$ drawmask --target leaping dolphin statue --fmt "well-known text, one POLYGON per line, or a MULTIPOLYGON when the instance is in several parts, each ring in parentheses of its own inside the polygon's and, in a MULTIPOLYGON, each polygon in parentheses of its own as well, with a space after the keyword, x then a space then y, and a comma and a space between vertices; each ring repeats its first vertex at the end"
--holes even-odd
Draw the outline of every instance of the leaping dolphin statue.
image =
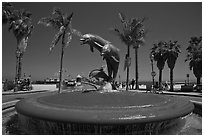
POLYGON ((85 34, 80 37, 81 45, 86 44, 88 44, 90 46, 90 50, 93 52, 94 52, 94 48, 98 50, 103 58, 104 59, 106 60, 108 71, 108 76, 112 78, 112 82, 113 80, 114 82, 117 75, 120 60, 119 49, 117 48, 108 41, 102 38, 101 37, 94 34, 85 34))
POLYGON ((109 81, 110 77, 104 72, 103 68, 99 68, 101 69, 96 69, 92 70, 89 74, 89 78, 97 78, 95 79, 99 80, 99 78, 103 78, 104 81, 109 81))

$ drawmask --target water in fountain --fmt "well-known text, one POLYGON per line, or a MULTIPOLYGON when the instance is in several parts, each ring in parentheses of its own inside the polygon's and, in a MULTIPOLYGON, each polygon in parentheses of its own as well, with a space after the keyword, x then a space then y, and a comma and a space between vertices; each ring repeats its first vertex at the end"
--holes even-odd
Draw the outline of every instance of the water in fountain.
POLYGON ((182 127, 184 126, 185 122, 185 118, 180 118, 172 120, 168 120, 164 121, 150 123, 130 124, 126 125, 126 124, 117 125, 119 124, 108 125, 98 124, 77 123, 72 123, 54 122, 37 119, 32 118, 21 115, 19 115, 21 123, 26 128, 22 128, 24 131, 24 133, 36 135, 51 135, 49 134, 56 135, 76 135, 76 134, 80 135, 87 134, 92 135, 90 134, 101 135, 101 134, 108 135, 132 135, 136 134, 143 135, 148 135, 155 134, 153 135, 166 134, 178 134, 182 127))

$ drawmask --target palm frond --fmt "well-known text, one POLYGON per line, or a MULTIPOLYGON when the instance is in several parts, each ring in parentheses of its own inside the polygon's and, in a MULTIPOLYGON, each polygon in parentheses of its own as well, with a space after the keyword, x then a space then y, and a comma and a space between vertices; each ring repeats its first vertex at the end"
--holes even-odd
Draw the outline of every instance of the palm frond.
POLYGON ((193 60, 192 59, 189 63, 189 69, 192 70, 195 65, 195 61, 193 60))
POLYGON ((56 23, 63 23, 60 25, 64 25, 64 16, 65 16, 61 9, 61 8, 56 7, 52 9, 54 10, 53 11, 51 17, 54 19, 56 23))
POLYGON ((32 14, 28 11, 23 9, 21 10, 14 10, 11 15, 9 19, 9 27, 8 29, 9 31, 12 30, 15 37, 16 37, 18 45, 24 38, 28 38, 30 36, 33 29, 33 27, 31 23, 31 16, 32 14))
POLYGON ((47 26, 45 27, 49 27, 51 26, 58 30, 60 29, 60 27, 64 25, 64 21, 63 16, 61 9, 57 8, 54 8, 51 16, 41 18, 38 22, 38 24, 41 24, 47 26))
POLYGON ((122 23, 127 22, 125 21, 126 19, 125 15, 121 12, 117 15, 119 15, 120 20, 122 23))
POLYGON ((124 31, 126 31, 126 30, 128 26, 128 21, 126 21, 126 18, 124 14, 123 13, 119 13, 119 17, 121 22, 123 26, 124 31))
POLYGON ((65 28, 62 26, 57 34, 55 34, 54 38, 50 47, 50 53, 52 50, 59 41, 63 33, 65 28))
POLYGON ((56 20, 50 16, 49 17, 45 17, 40 19, 38 22, 38 24, 41 24, 47 26, 45 27, 50 27, 51 26, 58 30, 59 30, 62 25, 61 23, 60 23, 56 20))
POLYGON ((2 5, 2 10, 10 10, 13 6, 11 3, 7 2, 3 2, 2 5))
POLYGON ((61 8, 57 7, 54 7, 53 10, 52 15, 56 15, 62 17, 63 19, 63 15, 64 16, 62 11, 61 8))
POLYGON ((32 13, 24 9, 23 8, 20 12, 21 17, 30 19, 32 14, 32 13))
POLYGON ((22 53, 25 52, 27 45, 29 37, 30 37, 34 27, 31 23, 31 16, 32 14, 28 11, 23 9, 21 10, 14 10, 10 16, 9 21, 9 26, 8 30, 10 31, 12 30, 15 37, 16 37, 17 41, 18 48, 19 48, 22 53))
POLYGON ((189 45, 186 49, 187 53, 186 57, 185 62, 188 61, 189 61, 189 67, 191 71, 193 69, 195 75, 197 78, 198 73, 200 75, 202 75, 202 71, 200 71, 202 67, 203 66, 199 64, 202 64, 202 37, 191 37, 190 42, 189 40, 189 45), (201 66, 201 68, 199 67, 197 66, 201 66))
POLYGON ((10 16, 9 20, 9 24, 10 23, 19 19, 20 18, 18 14, 18 11, 16 10, 14 10, 10 16))
POLYGON ((165 47, 166 49, 166 53, 168 56, 169 60, 173 59, 171 58, 177 59, 177 58, 179 54, 180 53, 181 53, 180 47, 182 47, 178 44, 176 43, 179 41, 173 41, 172 43, 171 39, 168 43, 167 42, 165 47))
POLYGON ((73 15, 73 11, 68 17, 67 15, 63 18, 65 18, 64 21, 64 25, 67 26, 72 23, 71 22, 73 15))
POLYGON ((139 33, 137 32, 140 31, 142 29, 143 29, 144 26, 142 21, 138 19, 134 19, 133 21, 135 21, 131 23, 131 29, 133 34, 139 33))
POLYGON ((13 8, 12 4, 11 4, 7 2, 6 3, 2 3, 2 23, 4 24, 8 23, 9 20, 12 13, 12 8, 13 8))
POLYGON ((59 8, 54 8, 51 16, 41 18, 38 22, 38 24, 41 24, 47 26, 45 27, 49 27, 51 26, 55 28, 57 30, 59 30, 61 26, 67 27, 65 28, 68 29, 69 27, 70 22, 71 24, 72 15, 73 17, 73 12, 68 16, 63 14, 62 10, 59 8))
POLYGON ((76 35, 80 37, 82 37, 82 33, 79 31, 75 29, 71 28, 71 32, 76 35))
POLYGON ((132 44, 133 48, 143 45, 144 45, 145 41, 144 38, 146 34, 146 32, 145 32, 143 23, 144 19, 141 20, 136 18, 129 18, 131 19, 127 20, 124 14, 123 13, 119 13, 119 17, 121 22, 123 26, 122 28, 122 32, 120 32, 120 30, 116 28, 110 30, 116 35, 119 36, 119 37, 122 41, 123 42, 128 46, 131 46, 132 44))
POLYGON ((193 59, 193 55, 191 53, 187 53, 187 55, 185 60, 186 61, 184 62, 189 61, 193 59))
POLYGON ((136 40, 137 45, 144 46, 145 45, 145 41, 144 37, 142 37, 136 40))
POLYGON ((151 49, 151 53, 154 57, 154 60, 157 61, 165 61, 166 59, 166 46, 165 48, 166 44, 164 41, 160 41, 157 43, 153 44, 153 47, 151 49))
POLYGON ((27 34, 28 39, 31 35, 34 28, 34 27, 35 26, 31 25, 28 30, 27 33, 27 34))
POLYGON ((8 31, 9 31, 14 27, 15 21, 13 21, 9 23, 8 31))
POLYGON ((142 36, 144 33, 144 23, 143 25, 144 19, 140 19, 134 18, 133 20, 132 18, 130 23, 131 33, 132 37, 134 35, 136 37, 142 36))
POLYGON ((17 19, 20 23, 23 22, 24 24, 28 24, 31 23, 31 14, 32 16, 31 12, 28 11, 24 9, 20 9, 22 10, 15 10, 11 16, 10 20, 12 21, 16 21, 17 19))
POLYGON ((52 50, 59 41, 63 34, 63 37, 62 46, 67 47, 71 41, 72 37, 72 34, 77 33, 78 33, 78 35, 82 36, 77 30, 72 28, 71 22, 73 15, 73 11, 68 17, 66 13, 65 15, 60 8, 54 8, 52 13, 51 16, 45 17, 40 19, 38 23, 38 24, 42 24, 48 27, 49 26, 51 26, 55 28, 58 32, 59 33, 55 34, 54 38, 50 47, 50 53, 52 50), (66 36, 67 34, 67 41, 65 45, 64 43, 64 36, 66 36))
POLYGON ((191 40, 189 42, 189 46, 186 48, 187 52, 187 56, 186 61, 193 61, 202 60, 202 37, 191 37, 191 40))

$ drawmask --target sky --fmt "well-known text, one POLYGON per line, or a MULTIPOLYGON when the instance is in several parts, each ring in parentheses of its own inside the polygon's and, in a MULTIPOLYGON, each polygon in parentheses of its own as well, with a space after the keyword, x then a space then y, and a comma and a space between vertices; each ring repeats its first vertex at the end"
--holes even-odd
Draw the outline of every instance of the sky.
MULTIPOLYGON (((183 81, 187 79, 185 75, 190 74, 190 81, 195 81, 196 79, 192 71, 190 71, 188 62, 184 61, 187 53, 186 49, 189 44, 190 38, 194 36, 198 37, 202 35, 202 2, 175 2, 171 3, 167 2, 116 2, 93 2, 60 2, 56 3, 52 2, 13 2, 14 9, 26 9, 32 13, 32 22, 35 27, 28 43, 28 46, 22 60, 22 74, 31 75, 33 80, 42 80, 48 78, 56 78, 60 63, 61 42, 58 43, 50 55, 48 54, 50 45, 56 32, 53 28, 37 24, 41 18, 51 15, 54 7, 58 7, 62 9, 64 13, 70 14, 72 11, 74 14, 72 20, 72 26, 84 34, 87 33, 91 33, 96 34, 109 41, 115 46, 120 49, 120 64, 118 74, 116 80, 119 80, 119 74, 122 81, 126 79, 126 71, 123 70, 124 66, 124 60, 127 50, 127 46, 119 39, 120 38, 109 31, 111 27, 121 28, 121 24, 118 15, 119 11, 125 14, 127 18, 140 18, 145 17, 147 18, 144 24, 148 32, 145 41, 145 45, 140 47, 138 53, 138 63, 139 81, 151 81, 151 63, 149 57, 150 50, 154 43, 161 41, 177 40, 181 47, 181 53, 178 58, 174 70, 174 81, 183 81)), ((80 45, 79 37, 73 36, 70 46, 65 49, 63 64, 64 71, 64 79, 69 75, 75 77, 79 74, 87 77, 89 72, 94 69, 99 68, 107 63, 102 58, 97 50, 92 53, 88 45, 80 45)), ((13 80, 15 76, 15 71, 16 61, 15 52, 17 44, 14 36, 12 32, 8 32, 8 25, 2 25, 2 80, 6 79, 13 80)), ((135 56, 133 48, 131 48, 131 56, 130 79, 135 78, 135 56)), ((163 81, 169 81, 169 69, 166 63, 163 72, 163 81)), ((157 74, 154 80, 158 81, 159 72, 155 62, 154 65, 154 70, 157 74)))

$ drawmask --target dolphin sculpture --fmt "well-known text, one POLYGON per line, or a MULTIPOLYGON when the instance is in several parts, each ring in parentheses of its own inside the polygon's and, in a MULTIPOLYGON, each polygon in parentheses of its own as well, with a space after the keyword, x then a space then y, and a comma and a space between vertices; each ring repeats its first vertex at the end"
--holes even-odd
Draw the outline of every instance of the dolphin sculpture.
POLYGON ((99 68, 101 69, 96 69, 92 70, 89 74, 89 78, 97 78, 95 79, 99 80, 99 78, 103 78, 104 81, 109 81, 110 77, 104 72, 103 68, 99 68))
POLYGON ((119 53, 119 49, 112 45, 111 42, 108 41, 104 39, 99 36, 92 34, 85 34, 80 37, 81 45, 86 44, 88 44, 90 47, 90 49, 93 53, 94 52, 94 48, 98 50, 103 58, 104 59, 106 60, 108 71, 108 76, 112 78, 111 79, 110 81, 115 81, 115 77, 116 78, 119 66, 120 58, 119 53))

